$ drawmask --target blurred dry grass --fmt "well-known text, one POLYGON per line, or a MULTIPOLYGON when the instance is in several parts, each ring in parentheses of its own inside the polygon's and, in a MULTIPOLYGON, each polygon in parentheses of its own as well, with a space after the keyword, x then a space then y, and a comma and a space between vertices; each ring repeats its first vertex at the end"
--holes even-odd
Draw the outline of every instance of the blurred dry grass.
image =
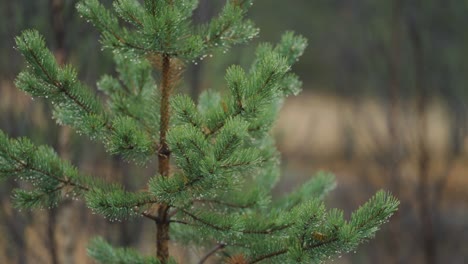
MULTIPOLYGON (((364 179, 374 182, 377 187, 383 187, 382 172, 379 172, 378 157, 386 154, 387 149, 394 144, 389 137, 387 128, 385 104, 375 98, 365 98, 356 102, 349 99, 311 93, 305 93, 297 97, 289 98, 284 105, 274 131, 277 139, 278 148, 286 161, 294 163, 296 167, 306 168, 311 166, 315 168, 330 169, 334 168, 338 171, 345 171, 348 176, 338 180, 343 184, 349 181, 353 182, 362 180, 359 175, 349 175, 358 168, 366 167, 372 177, 364 179)), ((433 101, 428 108, 428 128, 427 132, 428 146, 431 158, 431 176, 435 178, 442 174, 450 174, 447 188, 449 196, 455 196, 453 200, 468 202, 468 196, 463 191, 463 186, 468 186, 468 177, 464 177, 468 170, 467 156, 468 140, 465 140, 462 153, 453 160, 450 154, 450 137, 448 113, 442 102, 433 101)), ((404 147, 401 164, 403 172, 404 181, 411 183, 417 182, 415 167, 418 155, 417 136, 417 114, 413 102, 406 102, 400 111, 401 121, 401 143, 404 147)))
MULTIPOLYGON (((358 158, 372 157, 378 152, 392 144, 389 137, 386 122, 387 116, 384 103, 376 98, 365 98, 355 101, 328 95, 309 93, 304 93, 299 96, 288 99, 280 115, 276 130, 278 137, 278 142, 284 156, 293 157, 303 156, 309 158, 330 160, 331 159, 341 159, 348 144, 352 144, 352 155, 358 158)), ((442 102, 433 101, 429 107, 428 132, 429 149, 432 154, 438 156, 443 156, 447 153, 449 145, 449 124, 447 118, 448 113, 442 102)), ((418 134, 416 125, 417 115, 414 102, 406 102, 400 110, 402 142, 413 153, 417 152, 415 144, 418 134)))
MULTIPOLYGON (((339 261, 342 263, 424 263, 421 251, 423 227, 419 214, 421 204, 418 195, 421 188, 419 170, 419 145, 418 116, 414 101, 405 101, 399 110, 399 143, 392 141, 388 133, 386 105, 383 100, 376 98, 365 98, 352 100, 323 94, 305 93, 300 96, 287 100, 275 128, 278 146, 282 154, 285 178, 276 191, 280 193, 286 191, 306 180, 317 170, 326 170, 334 172, 337 176, 338 188, 330 196, 332 205, 344 209, 348 213, 366 200, 378 189, 382 188, 398 194, 401 204, 399 214, 390 221, 377 236, 376 240, 369 243, 356 256, 350 255, 339 261), (395 145, 400 146, 397 163, 392 159, 391 152, 395 145), (394 177, 398 177, 398 188, 392 187, 394 177), (398 175, 392 175, 394 167, 397 167, 398 175), (400 252, 394 247, 400 247, 400 252)), ((426 134, 429 157, 429 175, 428 198, 434 223, 435 245, 438 252, 436 263, 466 263, 468 252, 463 249, 468 247, 468 195, 466 190, 468 185, 468 142, 465 137, 460 153, 454 155, 451 148, 450 113, 442 101, 432 100, 427 109, 428 126, 426 134)))

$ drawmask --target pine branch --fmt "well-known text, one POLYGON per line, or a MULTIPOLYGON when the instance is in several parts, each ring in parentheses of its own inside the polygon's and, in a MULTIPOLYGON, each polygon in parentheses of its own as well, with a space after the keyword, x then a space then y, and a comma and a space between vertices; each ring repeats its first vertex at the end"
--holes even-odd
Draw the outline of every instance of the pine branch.
POLYGON ((230 208, 245 209, 253 207, 257 203, 254 201, 244 204, 238 204, 227 202, 221 200, 207 199, 196 199, 192 202, 197 203, 208 203, 215 204, 228 207, 230 208))
POLYGON ((172 223, 176 223, 185 225, 194 226, 188 222, 181 220, 175 219, 171 219, 170 222, 172 223))
POLYGON ((29 208, 34 207, 48 207, 55 206, 60 198, 61 191, 71 192, 73 196, 81 195, 95 188, 104 188, 104 183, 99 180, 78 173, 76 168, 71 165, 67 162, 61 160, 55 152, 51 148, 43 146, 38 147, 34 145, 27 139, 10 139, 0 131, 0 178, 8 178, 12 177, 29 182, 33 186, 33 191, 16 191, 14 196, 17 206, 29 208))
POLYGON ((334 189, 336 186, 335 178, 333 174, 325 172, 319 172, 307 182, 303 184, 299 189, 280 199, 279 201, 275 202, 275 206, 281 207, 285 210, 290 209, 305 201, 316 198, 323 199, 327 193, 334 189))
MULTIPOLYGON (((371 237, 373 237, 379 226, 395 212, 398 205, 398 201, 390 195, 380 191, 352 215, 350 222, 343 225, 342 227, 336 226, 340 230, 336 230, 335 235, 332 237, 325 238, 321 235, 314 239, 319 242, 310 244, 302 242, 301 250, 306 251, 310 251, 321 247, 322 252, 317 257, 324 258, 328 255, 337 254, 335 249, 328 252, 324 247, 333 245, 335 243, 340 243, 339 248, 344 248, 348 251, 352 250, 359 244, 371 237)), ((257 263, 258 262, 283 255, 289 252, 290 248, 284 248, 273 252, 256 257, 249 261, 249 264, 257 263)))
POLYGON ((217 18, 213 19, 210 24, 206 26, 206 29, 202 29, 202 35, 204 35, 203 42, 203 46, 209 48, 221 46, 226 48, 233 44, 241 43, 251 39, 258 34, 258 29, 255 28, 250 21, 243 21, 247 9, 251 4, 250 0, 232 0, 227 2, 222 11, 217 18))
POLYGON ((152 219, 152 217, 146 211, 150 206, 159 202, 147 192, 128 192, 119 186, 114 186, 107 190, 95 189, 86 194, 86 198, 87 206, 93 211, 102 215, 112 221, 119 221, 142 215, 143 216, 152 219))
MULTIPOLYGON (((33 59, 33 64, 38 65, 44 75, 46 75, 49 83, 56 87, 59 91, 63 93, 72 101, 85 112, 89 114, 95 114, 90 107, 86 105, 82 102, 75 96, 72 94, 66 89, 64 87, 58 80, 54 79, 51 75, 40 62, 38 56, 32 49, 28 48, 27 52, 30 54, 33 59)), ((23 38, 23 42, 27 42, 27 40, 23 38)), ((107 127, 110 128, 110 124, 106 124, 107 127)))
POLYGON ((118 116, 122 115, 130 117, 135 120, 148 135, 155 135, 159 130, 159 104, 155 104, 159 95, 156 88, 157 86, 152 74, 152 67, 148 60, 136 58, 129 60, 127 55, 118 54, 114 54, 114 60, 117 68, 118 78, 115 78, 108 75, 104 75, 97 84, 99 90, 103 91, 108 97, 108 105, 113 115, 118 116))
POLYGON ((141 46, 130 42, 126 37, 122 36, 117 32, 120 31, 117 18, 112 15, 109 11, 96 0, 85 0, 87 1, 82 1, 77 4, 77 9, 79 13, 87 19, 93 22, 96 27, 101 30, 103 34, 107 33, 114 38, 120 45, 122 45, 118 48, 126 47, 146 52, 151 51, 141 46))
POLYGON ((131 23, 141 29, 144 25, 142 21, 144 19, 145 11, 139 2, 135 0, 126 1, 118 0, 118 1, 114 2, 114 7, 115 9, 122 19, 124 19, 128 22, 131 23))
POLYGON ((109 244, 102 238, 98 236, 98 238, 93 239, 88 247, 87 251, 89 255, 102 264, 125 264, 160 264, 162 263, 153 257, 144 257, 139 254, 135 251, 131 249, 123 248, 114 248, 109 244))
POLYGON ((249 76, 244 77, 240 71, 227 76, 228 85, 232 93, 235 97, 235 104, 231 105, 232 109, 223 119, 218 120, 214 125, 209 127, 208 136, 215 134, 223 128, 227 120, 246 115, 246 121, 251 121, 259 113, 258 108, 265 102, 269 102, 278 96, 277 95, 275 89, 277 82, 281 80, 281 77, 285 75, 289 69, 280 58, 278 55, 273 52, 259 59, 264 63, 259 63, 258 71, 266 73, 262 76, 261 74, 252 74, 249 76), (241 96, 239 94, 238 83, 245 83, 251 83, 252 87, 241 96), (239 102, 239 99, 248 96, 251 98, 255 98, 256 100, 251 99, 246 102, 239 102), (242 80, 247 77, 246 81, 242 80))
POLYGON ((100 102, 78 81, 75 71, 70 67, 61 68, 56 63, 52 53, 45 46, 44 39, 35 31, 25 31, 17 40, 18 48, 32 67, 32 73, 28 71, 23 72, 19 75, 16 83, 19 87, 32 95, 45 97, 52 101, 55 108, 55 118, 63 124, 71 125, 80 131, 90 135, 91 137, 103 140, 107 148, 114 154, 119 153, 130 159, 145 161, 157 150, 157 142, 150 137, 154 133, 138 131, 126 119, 118 118, 110 123, 106 114, 103 110, 100 102))
POLYGON ((66 124, 72 125, 94 136, 100 133, 102 129, 109 131, 112 130, 112 125, 108 123, 102 111, 102 108, 98 100, 80 83, 76 79, 76 73, 71 67, 67 66, 63 68, 58 66, 53 55, 45 46, 44 40, 37 31, 25 31, 22 35, 16 38, 18 48, 28 62, 32 67, 32 71, 25 71, 20 74, 15 82, 17 86, 34 96, 39 96, 48 98, 56 106, 56 110, 61 109, 68 111, 73 116, 58 116, 60 121, 66 124), (85 118, 90 123, 81 120, 85 118), (79 119, 76 115, 80 115, 79 119))
POLYGON ((184 209, 181 209, 181 212, 188 216, 192 219, 204 225, 216 230, 224 232, 232 232, 244 234, 272 234, 277 232, 282 231, 292 226, 291 224, 288 224, 270 227, 266 229, 256 230, 251 230, 243 229, 245 230, 240 230, 232 229, 234 228, 228 226, 224 226, 224 227, 211 222, 207 220, 197 216, 184 209))

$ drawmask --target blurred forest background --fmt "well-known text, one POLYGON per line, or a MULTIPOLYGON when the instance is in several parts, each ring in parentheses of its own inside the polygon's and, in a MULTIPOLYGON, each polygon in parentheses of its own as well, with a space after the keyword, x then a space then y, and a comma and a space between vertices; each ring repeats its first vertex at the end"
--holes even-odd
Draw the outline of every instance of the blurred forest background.
MULTIPOLYGON (((339 258, 338 263, 468 263, 468 140, 468 29, 468 0, 293 0, 257 0, 249 14, 261 29, 260 37, 254 41, 277 41, 285 30, 293 30, 307 37, 311 45, 295 69, 304 82, 304 92, 286 102, 274 132, 282 158, 283 178, 275 191, 278 196, 303 182, 319 170, 333 171, 337 176, 338 186, 327 199, 329 205, 350 211, 380 188, 391 190, 401 201, 400 210, 376 237, 356 252, 339 258)), ((100 75, 114 72, 110 53, 101 52, 98 33, 75 13, 76 0, 0 0, 0 128, 12 136, 29 136, 34 142, 52 145, 63 158, 70 160, 84 171, 121 181, 130 189, 140 189, 155 170, 155 163, 143 169, 123 162, 117 157, 108 157, 102 146, 59 126, 51 119, 50 106, 40 100, 33 100, 15 88, 13 81, 23 66, 23 60, 14 49, 14 37, 26 28, 36 28, 44 35, 60 63, 71 63, 78 68, 82 79, 93 88, 100 75)), ((22 212, 12 209, 9 198, 11 190, 22 183, 13 181, 0 184, 0 263, 91 263, 85 252, 86 243, 92 236, 102 235, 116 245, 136 247, 148 254, 152 254, 155 227, 147 221, 112 223, 91 214, 81 202, 70 201, 51 211, 35 212, 22 212)), ((181 89, 194 97, 206 88, 223 89, 225 68, 232 63, 250 63, 255 45, 236 47, 226 54, 220 53, 188 66, 181 89)), ((201 24, 218 11, 223 1, 203 0, 193 17, 201 24)), ((204 253, 174 245, 182 264, 204 253)))

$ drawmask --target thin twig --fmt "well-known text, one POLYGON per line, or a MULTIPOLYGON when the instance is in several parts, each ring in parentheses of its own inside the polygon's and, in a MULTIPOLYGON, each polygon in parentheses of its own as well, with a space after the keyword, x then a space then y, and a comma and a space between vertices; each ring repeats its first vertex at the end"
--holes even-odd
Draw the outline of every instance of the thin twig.
POLYGON ((218 251, 224 249, 227 245, 223 243, 219 243, 202 258, 198 263, 198 264, 202 264, 205 263, 206 260, 218 251))
POLYGON ((187 225, 192 225, 191 223, 181 220, 172 219, 168 221, 171 223, 177 223, 187 225))
POLYGON ((168 213, 168 217, 169 219, 176 215, 177 214, 179 210, 176 208, 175 209, 168 213))
POLYGON ((223 231, 230 231, 237 232, 245 234, 271 234, 278 231, 284 230, 292 226, 292 223, 279 226, 272 227, 264 230, 235 230, 230 227, 219 226, 206 220, 201 218, 186 210, 181 209, 181 211, 194 220, 199 222, 216 230, 223 231))
POLYGON ((154 221, 157 222, 159 221, 159 218, 155 216, 145 212, 142 212, 141 215, 154 221))

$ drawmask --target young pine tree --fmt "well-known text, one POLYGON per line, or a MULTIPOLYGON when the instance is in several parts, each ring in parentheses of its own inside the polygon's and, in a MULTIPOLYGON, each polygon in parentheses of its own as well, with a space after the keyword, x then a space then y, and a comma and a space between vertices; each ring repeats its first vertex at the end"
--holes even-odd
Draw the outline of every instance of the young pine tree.
POLYGON ((198 263, 203 263, 218 252, 220 262, 228 263, 315 263, 354 249, 361 243, 372 237, 378 229, 397 209, 398 201, 382 190, 351 215, 350 220, 345 220, 341 210, 327 210, 321 200, 334 186, 334 178, 329 174, 321 172, 297 190, 279 199, 272 200, 270 194, 278 178, 278 155, 269 132, 284 98, 299 91, 301 83, 290 68, 306 48, 306 40, 288 31, 277 45, 259 44, 250 69, 245 70, 238 66, 228 67, 225 78, 228 92, 205 91, 196 103, 186 95, 176 94, 177 85, 181 80, 185 65, 220 50, 227 50, 231 45, 247 42, 259 32, 244 16, 251 4, 251 0, 228 0, 219 15, 206 24, 193 26, 191 19, 198 0, 115 0, 111 11, 96 0, 83 0, 77 6, 78 12, 101 32, 102 47, 113 52, 118 77, 104 75, 96 86, 107 96, 104 104, 87 86, 79 81, 72 65, 59 66, 38 32, 29 29, 16 38, 17 48, 26 59, 28 66, 17 78, 16 86, 33 96, 46 98, 52 103, 56 121, 103 143, 109 152, 142 165, 154 159, 158 159, 158 170, 148 184, 138 192, 129 192, 117 183, 109 183, 81 173, 70 163, 60 159, 51 147, 36 146, 27 139, 10 139, 0 131, 0 177, 15 178, 29 183, 28 188, 14 190, 12 197, 15 207, 29 209, 54 207, 67 195, 83 199, 91 210, 114 222, 142 216, 156 223, 156 257, 143 257, 133 250, 114 248, 99 237, 89 244, 88 254, 101 263, 176 263, 169 253, 170 240, 207 249, 207 254, 198 263))

